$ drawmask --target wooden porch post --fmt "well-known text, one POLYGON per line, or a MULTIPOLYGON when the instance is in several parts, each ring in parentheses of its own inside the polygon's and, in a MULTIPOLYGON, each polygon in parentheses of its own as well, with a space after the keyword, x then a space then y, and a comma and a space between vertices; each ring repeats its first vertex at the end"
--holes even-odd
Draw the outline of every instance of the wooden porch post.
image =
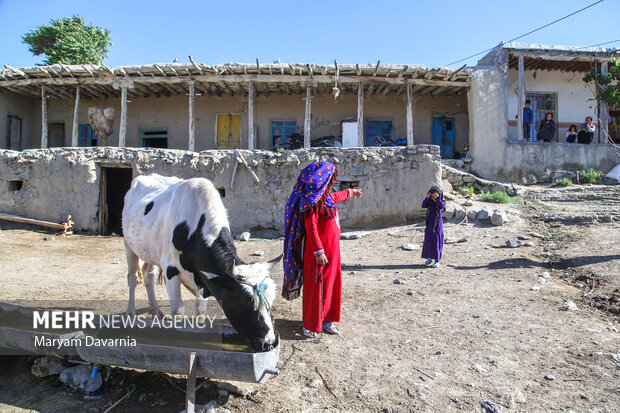
POLYGON ((76 87, 75 101, 74 108, 73 120, 72 129, 72 133, 71 146, 76 148, 79 144, 79 125, 78 121, 79 111, 80 89, 79 83, 76 87))
POLYGON ((194 104, 195 88, 194 81, 189 81, 189 126, 188 124, 189 135, 188 150, 193 152, 195 149, 195 135, 194 112, 194 104))
POLYGON ((524 133, 523 126, 523 108, 525 104, 524 81, 524 57, 519 55, 518 60, 518 97, 517 120, 517 135, 516 139, 520 140, 524 139, 523 134, 524 133))
POLYGON ((119 140, 118 147, 125 147, 126 138, 127 116, 127 87, 122 85, 121 90, 121 116, 120 121, 119 140))
POLYGON ((41 148, 48 148, 48 136, 47 117, 46 94, 45 86, 43 84, 41 87, 42 109, 41 107, 42 119, 41 142, 41 148))
POLYGON ((358 85, 358 97, 357 120, 358 144, 359 147, 364 147, 364 109, 363 111, 364 97, 363 84, 361 81, 358 85))
MULTIPOLYGON (((599 93, 598 99, 599 101, 599 136, 598 134, 599 143, 601 143, 601 137, 603 142, 608 142, 608 134, 609 116, 607 104, 600 99, 600 91, 599 93)), ((601 74, 606 77, 608 76, 608 62, 605 61, 601 63, 601 74)))
POLYGON ((305 114, 304 123, 304 148, 310 148, 311 146, 310 141, 311 143, 311 87, 307 85, 306 98, 305 114))
POLYGON ((407 129, 407 146, 414 146, 413 119, 413 100, 412 85, 407 83, 407 111, 406 115, 407 129))
POLYGON ((254 90, 252 81, 249 81, 248 90, 248 149, 252 150, 255 149, 254 140, 255 140, 254 131, 254 107, 253 100, 254 90))

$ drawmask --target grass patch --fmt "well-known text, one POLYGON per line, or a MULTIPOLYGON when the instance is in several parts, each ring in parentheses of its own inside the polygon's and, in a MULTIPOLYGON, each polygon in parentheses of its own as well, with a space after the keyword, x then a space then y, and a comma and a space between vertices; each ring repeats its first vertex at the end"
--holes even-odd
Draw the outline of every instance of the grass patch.
POLYGON ((601 177, 601 173, 593 169, 588 169, 590 170, 582 170, 578 175, 580 184, 581 183, 587 184, 594 183, 598 181, 599 181, 601 177))
POLYGON ((568 178, 563 178, 561 179, 557 179, 552 182, 551 186, 554 187, 567 187, 572 185, 572 181, 568 178))
POLYGON ((470 196, 474 194, 474 188, 470 186, 465 187, 464 185, 463 187, 459 187, 456 191, 460 193, 462 190, 467 190, 470 196))
POLYGON ((479 194, 479 199, 484 202, 497 203, 511 203, 512 199, 510 196, 503 192, 489 192, 481 191, 480 196, 479 194))

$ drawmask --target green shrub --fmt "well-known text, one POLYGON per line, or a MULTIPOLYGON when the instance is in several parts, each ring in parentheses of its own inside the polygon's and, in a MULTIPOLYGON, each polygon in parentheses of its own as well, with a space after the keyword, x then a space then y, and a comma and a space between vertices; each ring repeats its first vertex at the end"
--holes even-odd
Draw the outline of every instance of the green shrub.
POLYGON ((561 179, 557 179, 552 182, 551 186, 556 187, 567 187, 572 185, 572 181, 568 178, 563 178, 561 179))
POLYGON ((481 201, 495 203, 509 203, 512 201, 510 196, 503 192, 497 191, 499 192, 489 192, 481 191, 479 198, 481 201))
POLYGON ((582 170, 579 174, 579 182, 585 184, 597 182, 601 177, 601 173, 598 172, 593 169, 588 169, 590 170, 582 170))
POLYGON ((470 196, 474 194, 474 188, 470 186, 466 186, 468 187, 459 187, 456 191, 460 193, 462 190, 467 190, 470 196))

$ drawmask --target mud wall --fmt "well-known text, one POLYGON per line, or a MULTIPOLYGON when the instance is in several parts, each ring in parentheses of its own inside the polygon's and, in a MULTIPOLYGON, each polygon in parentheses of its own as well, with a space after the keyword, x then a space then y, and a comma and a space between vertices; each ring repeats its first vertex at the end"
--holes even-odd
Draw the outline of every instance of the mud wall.
POLYGON ((259 228, 282 229, 284 207, 300 170, 313 161, 323 160, 333 162, 339 170, 336 190, 347 185, 357 187, 365 191, 362 199, 348 202, 339 208, 343 227, 366 227, 390 224, 401 224, 424 215, 420 205, 429 187, 440 183, 441 175, 439 147, 430 145, 418 145, 410 148, 330 148, 292 151, 281 154, 268 151, 241 151, 259 178, 261 183, 255 183, 247 169, 239 165, 234 182, 231 186, 232 174, 236 162, 233 151, 204 151, 199 153, 177 150, 158 150, 104 147, 36 149, 19 152, 0 149, 0 212, 8 213, 57 222, 63 221, 68 213, 72 215, 76 228, 89 231, 97 231, 100 196, 100 183, 103 167, 124 166, 132 169, 133 176, 152 173, 183 178, 200 177, 208 178, 225 193, 223 201, 227 208, 233 232, 259 228))

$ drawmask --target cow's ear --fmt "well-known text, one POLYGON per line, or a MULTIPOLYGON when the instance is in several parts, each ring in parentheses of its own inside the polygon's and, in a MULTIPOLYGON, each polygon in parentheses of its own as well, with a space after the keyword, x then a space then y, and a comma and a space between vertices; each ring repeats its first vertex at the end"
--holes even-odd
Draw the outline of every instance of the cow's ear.
POLYGON ((201 275, 205 277, 208 281, 212 282, 218 286, 224 288, 230 288, 230 284, 227 279, 227 277, 223 277, 216 274, 211 273, 203 271, 201 271, 201 275))
POLYGON ((267 269, 269 270, 272 268, 282 260, 283 256, 283 254, 281 254, 281 255, 267 262, 267 269))

